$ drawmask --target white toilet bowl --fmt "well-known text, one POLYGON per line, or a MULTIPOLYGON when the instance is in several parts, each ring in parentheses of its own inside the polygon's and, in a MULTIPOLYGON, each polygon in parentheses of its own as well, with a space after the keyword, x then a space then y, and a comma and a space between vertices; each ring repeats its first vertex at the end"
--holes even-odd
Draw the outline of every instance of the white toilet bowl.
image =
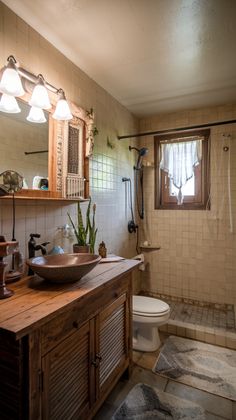
POLYGON ((147 296, 133 296, 133 349, 135 350, 151 352, 157 350, 160 346, 161 342, 159 336, 158 327, 164 324, 168 321, 170 314, 170 308, 168 304, 158 299, 146 297, 147 296))

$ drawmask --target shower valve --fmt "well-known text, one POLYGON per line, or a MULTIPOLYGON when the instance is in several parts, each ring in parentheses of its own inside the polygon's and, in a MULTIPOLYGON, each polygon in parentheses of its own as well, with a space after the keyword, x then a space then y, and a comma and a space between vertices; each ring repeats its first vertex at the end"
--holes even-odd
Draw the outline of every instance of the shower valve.
POLYGON ((129 233, 133 233, 133 232, 135 233, 138 228, 138 225, 135 224, 134 220, 130 220, 128 223, 128 229, 129 233))

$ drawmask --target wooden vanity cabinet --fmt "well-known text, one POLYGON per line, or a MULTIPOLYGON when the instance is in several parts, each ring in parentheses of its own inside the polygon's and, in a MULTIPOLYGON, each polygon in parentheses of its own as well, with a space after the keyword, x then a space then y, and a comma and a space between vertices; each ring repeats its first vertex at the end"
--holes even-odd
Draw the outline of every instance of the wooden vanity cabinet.
POLYGON ((68 285, 51 285, 37 278, 22 279, 11 287, 16 292, 12 298, 0 301, 0 420, 50 420, 91 419, 95 414, 123 373, 129 374, 132 364, 132 321, 131 317, 132 307, 132 271, 139 263, 133 260, 125 260, 117 264, 100 264, 80 282, 68 285))
POLYGON ((129 315, 129 297, 127 291, 107 305, 94 317, 79 327, 76 320, 74 324, 75 331, 45 355, 42 359, 41 387, 42 401, 42 419, 49 420, 81 419, 86 418, 95 411, 113 387, 121 373, 125 371, 129 364, 129 327, 128 323, 129 315))

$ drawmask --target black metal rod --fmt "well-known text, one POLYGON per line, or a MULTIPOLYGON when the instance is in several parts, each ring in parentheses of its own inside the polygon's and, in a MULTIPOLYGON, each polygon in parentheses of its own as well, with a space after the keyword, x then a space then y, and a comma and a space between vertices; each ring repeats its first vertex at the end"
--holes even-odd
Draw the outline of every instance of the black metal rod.
POLYGON ((25 155, 37 154, 44 153, 48 153, 48 150, 43 150, 41 151, 36 151, 28 152, 24 152, 25 155))
POLYGON ((126 139, 131 138, 147 136, 158 135, 169 134, 178 132, 183 131, 196 130, 194 129, 206 128, 223 125, 231 124, 235 124, 236 120, 229 120, 227 121, 223 121, 215 122, 204 124, 192 126, 187 126, 179 128, 171 129, 158 130, 149 132, 145 132, 127 135, 119 136, 117 136, 118 140, 126 139))

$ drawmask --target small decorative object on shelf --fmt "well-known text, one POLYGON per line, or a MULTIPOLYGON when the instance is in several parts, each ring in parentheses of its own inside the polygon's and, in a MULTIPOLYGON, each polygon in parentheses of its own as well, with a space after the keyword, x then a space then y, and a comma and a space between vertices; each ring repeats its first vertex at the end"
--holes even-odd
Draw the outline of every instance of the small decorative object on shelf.
POLYGON ((74 231, 74 233, 77 239, 77 243, 73 245, 73 251, 76 253, 87 253, 89 252, 94 253, 96 238, 97 233, 97 229, 95 226, 95 222, 96 204, 93 205, 93 210, 92 223, 90 219, 91 202, 91 198, 90 196, 88 207, 86 213, 86 225, 84 225, 80 204, 79 201, 77 207, 78 210, 77 215, 77 228, 69 213, 68 214, 69 219, 74 231))
POLYGON ((103 258, 106 258, 107 256, 107 249, 105 244, 103 240, 99 245, 98 251, 99 255, 103 258))

